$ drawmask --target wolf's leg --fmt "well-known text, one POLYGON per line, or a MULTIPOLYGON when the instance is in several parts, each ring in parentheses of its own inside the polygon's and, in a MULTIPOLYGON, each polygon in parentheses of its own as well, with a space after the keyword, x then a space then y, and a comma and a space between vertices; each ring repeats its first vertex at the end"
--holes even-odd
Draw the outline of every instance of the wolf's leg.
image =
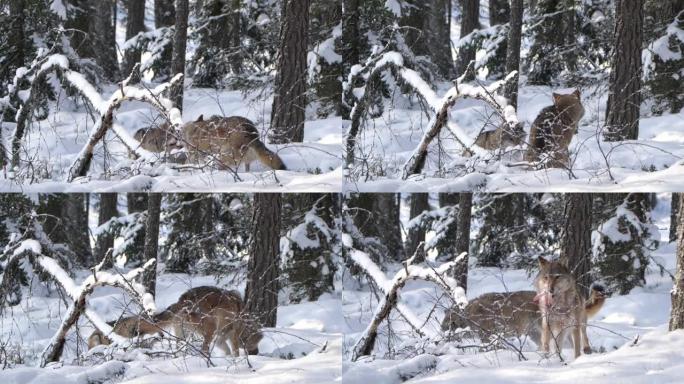
POLYGON ((202 352, 206 354, 207 356, 209 353, 209 347, 214 337, 214 334, 215 330, 211 327, 205 327, 204 331, 202 348, 202 352))
POLYGON ((232 331, 229 336, 232 352, 233 350, 233 356, 238 357, 239 355, 239 341, 237 333, 238 332, 232 331))
POLYGON ((548 318, 547 315, 544 315, 542 321, 541 343, 542 351, 543 352, 547 354, 549 353, 550 330, 548 322, 548 318))
POLYGON ((575 358, 579 357, 580 355, 580 350, 581 340, 580 336, 581 332, 581 325, 576 323, 573 327, 572 332, 573 344, 574 348, 575 358))
POLYGON ((245 168, 246 172, 250 172, 250 162, 245 162, 245 168))
MULTIPOLYGON (((219 335, 216 340, 216 344, 224 353, 227 356, 231 355, 231 350, 228 345, 226 337, 223 335, 219 335)), ((234 353, 232 355, 237 357, 234 353)))
POLYGON ((587 322, 586 315, 585 315, 581 325, 580 330, 582 338, 583 346, 583 350, 584 354, 591 354, 592 352, 590 344, 588 339, 587 332, 587 322))

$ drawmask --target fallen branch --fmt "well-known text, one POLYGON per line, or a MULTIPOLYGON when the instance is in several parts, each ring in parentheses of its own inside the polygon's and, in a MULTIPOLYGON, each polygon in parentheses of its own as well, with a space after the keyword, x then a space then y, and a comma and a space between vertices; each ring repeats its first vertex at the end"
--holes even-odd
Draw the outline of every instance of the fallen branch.
MULTIPOLYGON (((448 275, 448 271, 457 263, 468 255, 463 253, 452 261, 443 264, 437 269, 426 268, 412 264, 418 252, 423 252, 423 242, 418 247, 416 253, 406 261, 403 269, 397 272, 392 280, 388 281, 374 262, 363 252, 356 250, 349 252, 350 258, 372 279, 385 295, 380 301, 371 322, 353 347, 352 361, 356 361, 359 357, 370 355, 374 347, 378 329, 381 323, 387 319, 393 308, 399 308, 398 297, 400 289, 410 280, 421 280, 433 282, 439 286, 453 298, 455 302, 463 305, 467 302, 463 288, 459 287, 456 280, 448 275)), ((415 316, 408 311, 410 315, 406 317, 407 321, 420 331, 421 326, 415 316)))

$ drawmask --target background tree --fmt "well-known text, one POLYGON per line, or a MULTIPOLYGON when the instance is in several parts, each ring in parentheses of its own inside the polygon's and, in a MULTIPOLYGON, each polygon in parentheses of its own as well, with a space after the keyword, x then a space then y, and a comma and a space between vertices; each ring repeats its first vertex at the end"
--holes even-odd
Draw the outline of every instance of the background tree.
POLYGON ((514 71, 518 71, 518 75, 511 81, 507 85, 505 89, 505 95, 509 100, 511 105, 517 109, 517 105, 520 64, 520 52, 523 17, 523 0, 511 0, 510 26, 507 40, 506 63, 506 75, 514 71))
MULTIPOLYGON (((680 209, 678 214, 677 245, 677 267, 674 285, 671 295, 672 307, 669 326, 669 330, 684 329, 684 210, 680 209)), ((681 207, 684 206, 684 194, 678 194, 679 203, 677 204, 681 207)))
POLYGON ((112 0, 93 1, 94 13, 91 21, 92 25, 91 28, 93 32, 92 38, 94 43, 93 46, 93 53, 97 64, 102 70, 102 74, 105 79, 112 82, 118 80, 119 75, 119 71, 116 58, 117 58, 115 32, 115 27, 113 11, 115 3, 112 0))
POLYGON ((641 96, 641 85, 642 69, 641 50, 643 35, 643 0, 616 0, 615 5, 616 22, 614 31, 615 41, 615 49, 613 53, 608 100, 606 110, 606 129, 603 137, 608 141, 638 139, 641 96))
MULTIPOLYGON (((187 38, 189 7, 188 0, 176 0, 175 19, 175 30, 173 42, 172 61, 171 73, 175 76, 177 74, 185 74, 185 61, 187 38)), ((182 111, 183 107, 183 82, 181 82, 170 90, 170 97, 173 102, 175 107, 182 111)))
MULTIPOLYGON (((175 11, 174 0, 154 0, 154 18, 155 28, 159 29, 165 27, 173 27, 175 23, 175 11)), ((172 76, 171 72, 172 58, 172 44, 167 44, 163 49, 158 67, 158 69, 155 74, 156 78, 161 81, 167 80, 172 76)))
POLYGON ((252 230, 252 243, 248 266, 247 284, 245 293, 246 301, 246 309, 256 317, 264 327, 272 327, 276 326, 279 284, 279 250, 282 200, 280 194, 272 193, 256 193, 254 197, 254 208, 252 230))
MULTIPOLYGON (((157 257, 159 245, 159 235, 160 219, 162 195, 158 193, 150 193, 148 199, 148 205, 147 214, 145 243, 144 252, 144 259, 146 263, 149 260, 158 260, 157 257)), ((142 281, 146 288, 152 295, 156 295, 157 266, 158 262, 156 262, 154 267, 149 268, 142 274, 142 281)))
POLYGON ((591 267, 591 248, 592 198, 591 194, 581 193, 569 193, 563 195, 564 201, 563 227, 561 235, 560 256, 561 262, 567 266, 572 273, 577 283, 579 289, 583 297, 589 297, 589 292, 592 282, 590 275, 591 267))
MULTIPOLYGON (((406 255, 413 255, 415 252, 420 242, 424 242, 426 238, 426 228, 418 222, 417 224, 409 228, 405 249, 406 255)), ((410 205, 410 218, 413 219, 425 212, 430 211, 429 198, 428 193, 411 193, 408 198, 410 205)), ((423 261, 424 254, 421 253, 415 262, 418 263, 423 261)))
POLYGON ((306 98, 307 77, 306 69, 308 40, 309 10, 310 0, 285 0, 284 4, 277 63, 277 72, 275 80, 274 95, 271 117, 271 140, 276 143, 302 142, 304 137, 304 130, 305 112, 307 103, 306 98))
MULTIPOLYGON (((460 39, 462 39, 476 29, 480 27, 479 18, 479 0, 464 0, 461 2, 462 6, 462 16, 460 34, 460 39)), ((475 60, 476 49, 473 45, 467 44, 458 47, 458 53, 456 61, 456 76, 459 77, 463 75, 471 61, 475 60)), ((467 76, 465 80, 469 80, 474 76, 467 76)))
MULTIPOLYGON (((111 219, 118 216, 118 195, 115 193, 101 193, 99 196, 98 219, 98 225, 101 226, 106 223, 111 219)), ((94 256, 95 260, 102 260, 110 248, 113 248, 114 244, 114 235, 109 231, 102 231, 97 237, 94 252, 94 256)), ((106 264, 106 267, 110 267, 112 261, 110 258, 106 264)))
POLYGON ((528 82, 531 84, 546 85, 550 85, 556 80, 563 69, 563 57, 560 53, 565 41, 564 33, 563 12, 564 0, 539 0, 536 7, 533 10, 538 21, 531 30, 534 37, 534 42, 530 49, 528 60, 530 65, 528 82))
POLYGON ((677 240, 677 229, 679 226, 679 214, 680 206, 679 204, 682 193, 673 193, 671 200, 670 227, 669 234, 669 241, 672 242, 677 240))
MULTIPOLYGON (((133 234, 133 238, 126 251, 127 261, 133 263, 133 265, 139 264, 143 262, 144 249, 146 233, 145 221, 146 223, 145 216, 136 215, 132 228, 133 234)), ((129 193, 126 195, 127 201, 127 212, 129 215, 138 213, 141 214, 147 210, 148 205, 148 194, 144 193, 129 193)))
MULTIPOLYGON (((144 19, 145 17, 145 1, 135 0, 126 0, 127 15, 126 22, 126 32, 125 37, 127 41, 135 37, 140 33, 145 31, 144 19)), ((123 65, 123 75, 126 76, 130 75, 135 65, 140 62, 142 52, 140 47, 137 44, 125 50, 123 65)), ((139 80, 137 73, 133 78, 135 81, 139 80)))
POLYGON ((459 193, 459 207, 456 242, 456 250, 455 257, 459 256, 462 253, 466 251, 467 255, 460 263, 458 263, 453 272, 453 276, 458 279, 460 287, 467 291, 468 264, 468 260, 470 253, 470 233, 473 197, 472 193, 459 193))
POLYGON ((215 226, 213 204, 213 196, 206 194, 183 193, 170 195, 168 203, 171 211, 167 217, 170 226, 163 252, 167 271, 184 273, 192 270, 199 260, 214 260, 216 240, 214 234, 215 226))

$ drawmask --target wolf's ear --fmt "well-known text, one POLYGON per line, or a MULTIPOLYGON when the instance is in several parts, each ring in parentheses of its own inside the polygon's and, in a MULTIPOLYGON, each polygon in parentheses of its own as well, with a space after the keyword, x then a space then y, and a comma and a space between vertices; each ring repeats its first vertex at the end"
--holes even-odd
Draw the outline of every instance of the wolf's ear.
POLYGON ((580 91, 581 90, 577 89, 573 92, 573 95, 577 97, 579 100, 580 98, 580 91))
POLYGON ((554 92, 552 95, 554 103, 554 104, 558 104, 561 100, 562 96, 561 94, 558 94, 554 92))
POLYGON ((202 122, 203 120, 203 114, 201 115, 197 118, 195 122, 202 122))
POLYGON ((549 262, 542 256, 539 256, 538 260, 540 268, 544 268, 548 266, 549 262))

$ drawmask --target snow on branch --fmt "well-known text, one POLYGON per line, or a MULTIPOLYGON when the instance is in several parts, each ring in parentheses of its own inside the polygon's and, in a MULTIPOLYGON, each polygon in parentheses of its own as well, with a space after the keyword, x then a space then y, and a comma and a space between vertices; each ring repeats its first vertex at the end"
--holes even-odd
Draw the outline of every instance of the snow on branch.
MULTIPOLYGON (((375 311, 371 322, 353 347, 352 362, 360 357, 370 355, 374 347, 377 336, 378 328, 383 321, 387 319, 392 309, 396 308, 413 328, 423 337, 424 333, 422 329, 424 323, 407 307, 398 301, 399 291, 409 280, 423 280, 435 283, 448 293, 457 305, 465 305, 467 301, 463 288, 458 286, 457 280, 447 274, 448 272, 468 254, 463 253, 451 261, 443 264, 437 268, 429 268, 412 264, 418 252, 423 251, 424 243, 418 245, 416 253, 405 262, 403 269, 397 272, 391 280, 387 278, 377 265, 370 258, 366 253, 355 249, 350 250, 349 255, 351 260, 363 270, 366 274, 379 288, 384 295, 381 299, 375 311)), ((429 334, 428 337, 437 337, 437 334, 429 334)))
POLYGON ((477 147, 474 138, 470 138, 457 124, 448 121, 448 112, 458 99, 475 99, 480 100, 491 106, 509 128, 513 129, 519 124, 515 108, 509 105, 507 99, 497 93, 505 84, 516 79, 517 72, 512 72, 504 79, 487 86, 464 84, 459 81, 442 96, 438 95, 419 73, 404 66, 404 60, 401 53, 393 51, 370 57, 364 66, 358 65, 353 66, 343 86, 344 102, 348 105, 352 104, 350 116, 351 123, 346 135, 346 169, 349 170, 354 162, 354 151, 363 116, 371 101, 374 89, 367 89, 381 79, 386 69, 391 69, 391 73, 413 89, 427 104, 435 114, 428 123, 428 128, 419 145, 404 166, 404 179, 413 174, 420 173, 424 167, 428 146, 445 125, 450 128, 462 145, 477 154, 487 154, 487 150, 477 147), (362 79, 364 87, 351 88, 362 79), (350 104, 350 98, 355 101, 350 104))

